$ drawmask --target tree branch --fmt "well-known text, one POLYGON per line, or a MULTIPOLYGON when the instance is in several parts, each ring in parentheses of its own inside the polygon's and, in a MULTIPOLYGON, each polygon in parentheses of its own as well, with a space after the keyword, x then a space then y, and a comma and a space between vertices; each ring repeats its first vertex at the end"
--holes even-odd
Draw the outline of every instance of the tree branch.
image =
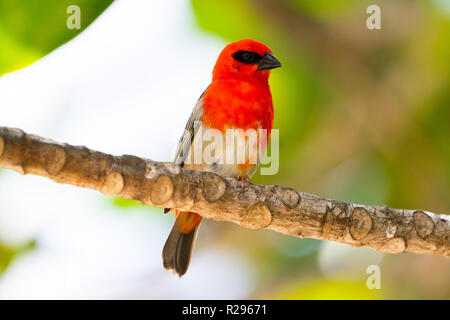
POLYGON ((0 166, 14 170, 22 174, 33 174, 43 176, 58 182, 97 190, 106 195, 113 195, 136 200, 144 204, 161 207, 168 207, 195 212, 206 218, 223 221, 229 221, 251 229, 268 229, 294 236, 341 242, 354 246, 368 246, 383 252, 396 253, 407 252, 450 256, 450 217, 420 210, 397 210, 384 206, 368 206, 327 199, 281 186, 265 186, 247 183, 242 188, 239 182, 231 178, 224 178, 208 172, 197 172, 181 168, 171 163, 163 163, 128 155, 114 156, 91 150, 85 147, 59 143, 28 134, 18 129, 0 127, 0 166))

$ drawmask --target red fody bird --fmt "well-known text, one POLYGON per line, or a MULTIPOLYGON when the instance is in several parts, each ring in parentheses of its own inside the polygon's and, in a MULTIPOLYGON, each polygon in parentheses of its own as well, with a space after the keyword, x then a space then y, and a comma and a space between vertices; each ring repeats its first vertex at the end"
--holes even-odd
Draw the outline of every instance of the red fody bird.
MULTIPOLYGON (((272 98, 268 81, 270 70, 281 66, 280 62, 273 56, 271 49, 259 42, 247 38, 227 45, 220 54, 213 70, 212 82, 201 96, 195 106, 186 126, 185 131, 178 145, 174 161, 175 163, 188 169, 200 171, 210 171, 222 176, 248 179, 256 172, 260 161, 259 157, 254 162, 245 155, 245 161, 232 163, 220 161, 192 160, 196 149, 199 144, 202 151, 205 147, 202 133, 209 129, 213 129, 223 134, 225 142, 223 145, 224 149, 216 150, 214 156, 219 157, 229 152, 235 154, 241 151, 242 144, 231 142, 225 138, 225 133, 228 129, 257 130, 266 130, 265 140, 262 145, 265 151, 272 127, 274 114, 272 98)), ((176 220, 163 249, 163 264, 166 269, 171 269, 180 276, 186 273, 190 260, 194 242, 202 217, 196 213, 176 211, 176 220)), ((256 148, 254 143, 249 145, 248 136, 240 136, 247 147, 256 148)), ((163 211, 167 213, 169 209, 163 211)))

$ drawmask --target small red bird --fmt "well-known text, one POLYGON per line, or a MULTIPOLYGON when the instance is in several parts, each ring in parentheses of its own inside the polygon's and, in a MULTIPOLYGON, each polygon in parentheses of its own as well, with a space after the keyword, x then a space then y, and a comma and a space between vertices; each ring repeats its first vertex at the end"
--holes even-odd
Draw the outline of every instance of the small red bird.
MULTIPOLYGON (((202 152, 205 148, 203 133, 210 128, 222 133, 225 142, 222 149, 215 150, 213 157, 219 158, 230 152, 234 155, 242 151, 242 144, 231 142, 225 138, 227 129, 241 129, 245 132, 249 129, 259 130, 263 129, 267 131, 262 147, 265 151, 272 127, 274 116, 272 98, 268 81, 270 70, 281 66, 280 62, 273 56, 272 50, 262 43, 247 38, 227 45, 220 54, 214 67, 212 81, 197 102, 186 126, 185 131, 177 147, 174 163, 192 170, 213 172, 222 176, 234 177, 240 179, 249 179, 256 171, 259 165, 260 159, 250 159, 246 152, 244 162, 207 161, 203 159, 197 162, 194 150, 199 146, 202 152)), ((186 273, 190 260, 194 242, 202 217, 196 213, 188 212, 176 212, 176 220, 164 247, 162 255, 164 267, 175 271, 180 277, 186 273)), ((249 137, 241 135, 246 147, 257 148, 256 143, 249 143, 249 137)), ((167 213, 169 209, 163 211, 167 213)))

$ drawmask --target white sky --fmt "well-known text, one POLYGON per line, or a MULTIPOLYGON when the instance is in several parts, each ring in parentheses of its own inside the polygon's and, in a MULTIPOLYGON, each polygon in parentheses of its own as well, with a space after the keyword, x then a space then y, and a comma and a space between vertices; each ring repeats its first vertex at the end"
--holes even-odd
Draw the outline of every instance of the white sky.
MULTIPOLYGON (((188 0, 167 1, 123 0, 114 2, 94 23, 76 38, 29 67, 0 78, 0 125, 20 128, 26 131, 59 141, 88 146, 93 149, 114 154, 129 154, 165 161, 171 160, 174 149, 196 100, 209 83, 214 62, 225 42, 196 30, 188 0)), ((149 208, 136 208, 123 212, 108 203, 109 199, 95 192, 57 184, 39 177, 29 176, 24 177, 3 169, 0 175, 0 240, 15 245, 37 238, 37 248, 17 258, 0 279, 0 298, 193 298, 247 298, 253 287, 251 267, 245 257, 230 248, 204 246, 195 251, 189 272, 181 280, 162 268, 161 250, 172 223, 172 216, 155 213, 149 208)))

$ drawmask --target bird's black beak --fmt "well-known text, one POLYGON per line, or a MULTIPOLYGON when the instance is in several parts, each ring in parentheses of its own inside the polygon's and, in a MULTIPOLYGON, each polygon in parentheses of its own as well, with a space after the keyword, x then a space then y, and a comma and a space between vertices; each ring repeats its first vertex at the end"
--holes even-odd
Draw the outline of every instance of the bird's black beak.
POLYGON ((257 63, 258 67, 257 71, 258 70, 267 70, 277 68, 282 66, 280 62, 275 58, 271 52, 267 51, 266 50, 265 56, 257 63))

